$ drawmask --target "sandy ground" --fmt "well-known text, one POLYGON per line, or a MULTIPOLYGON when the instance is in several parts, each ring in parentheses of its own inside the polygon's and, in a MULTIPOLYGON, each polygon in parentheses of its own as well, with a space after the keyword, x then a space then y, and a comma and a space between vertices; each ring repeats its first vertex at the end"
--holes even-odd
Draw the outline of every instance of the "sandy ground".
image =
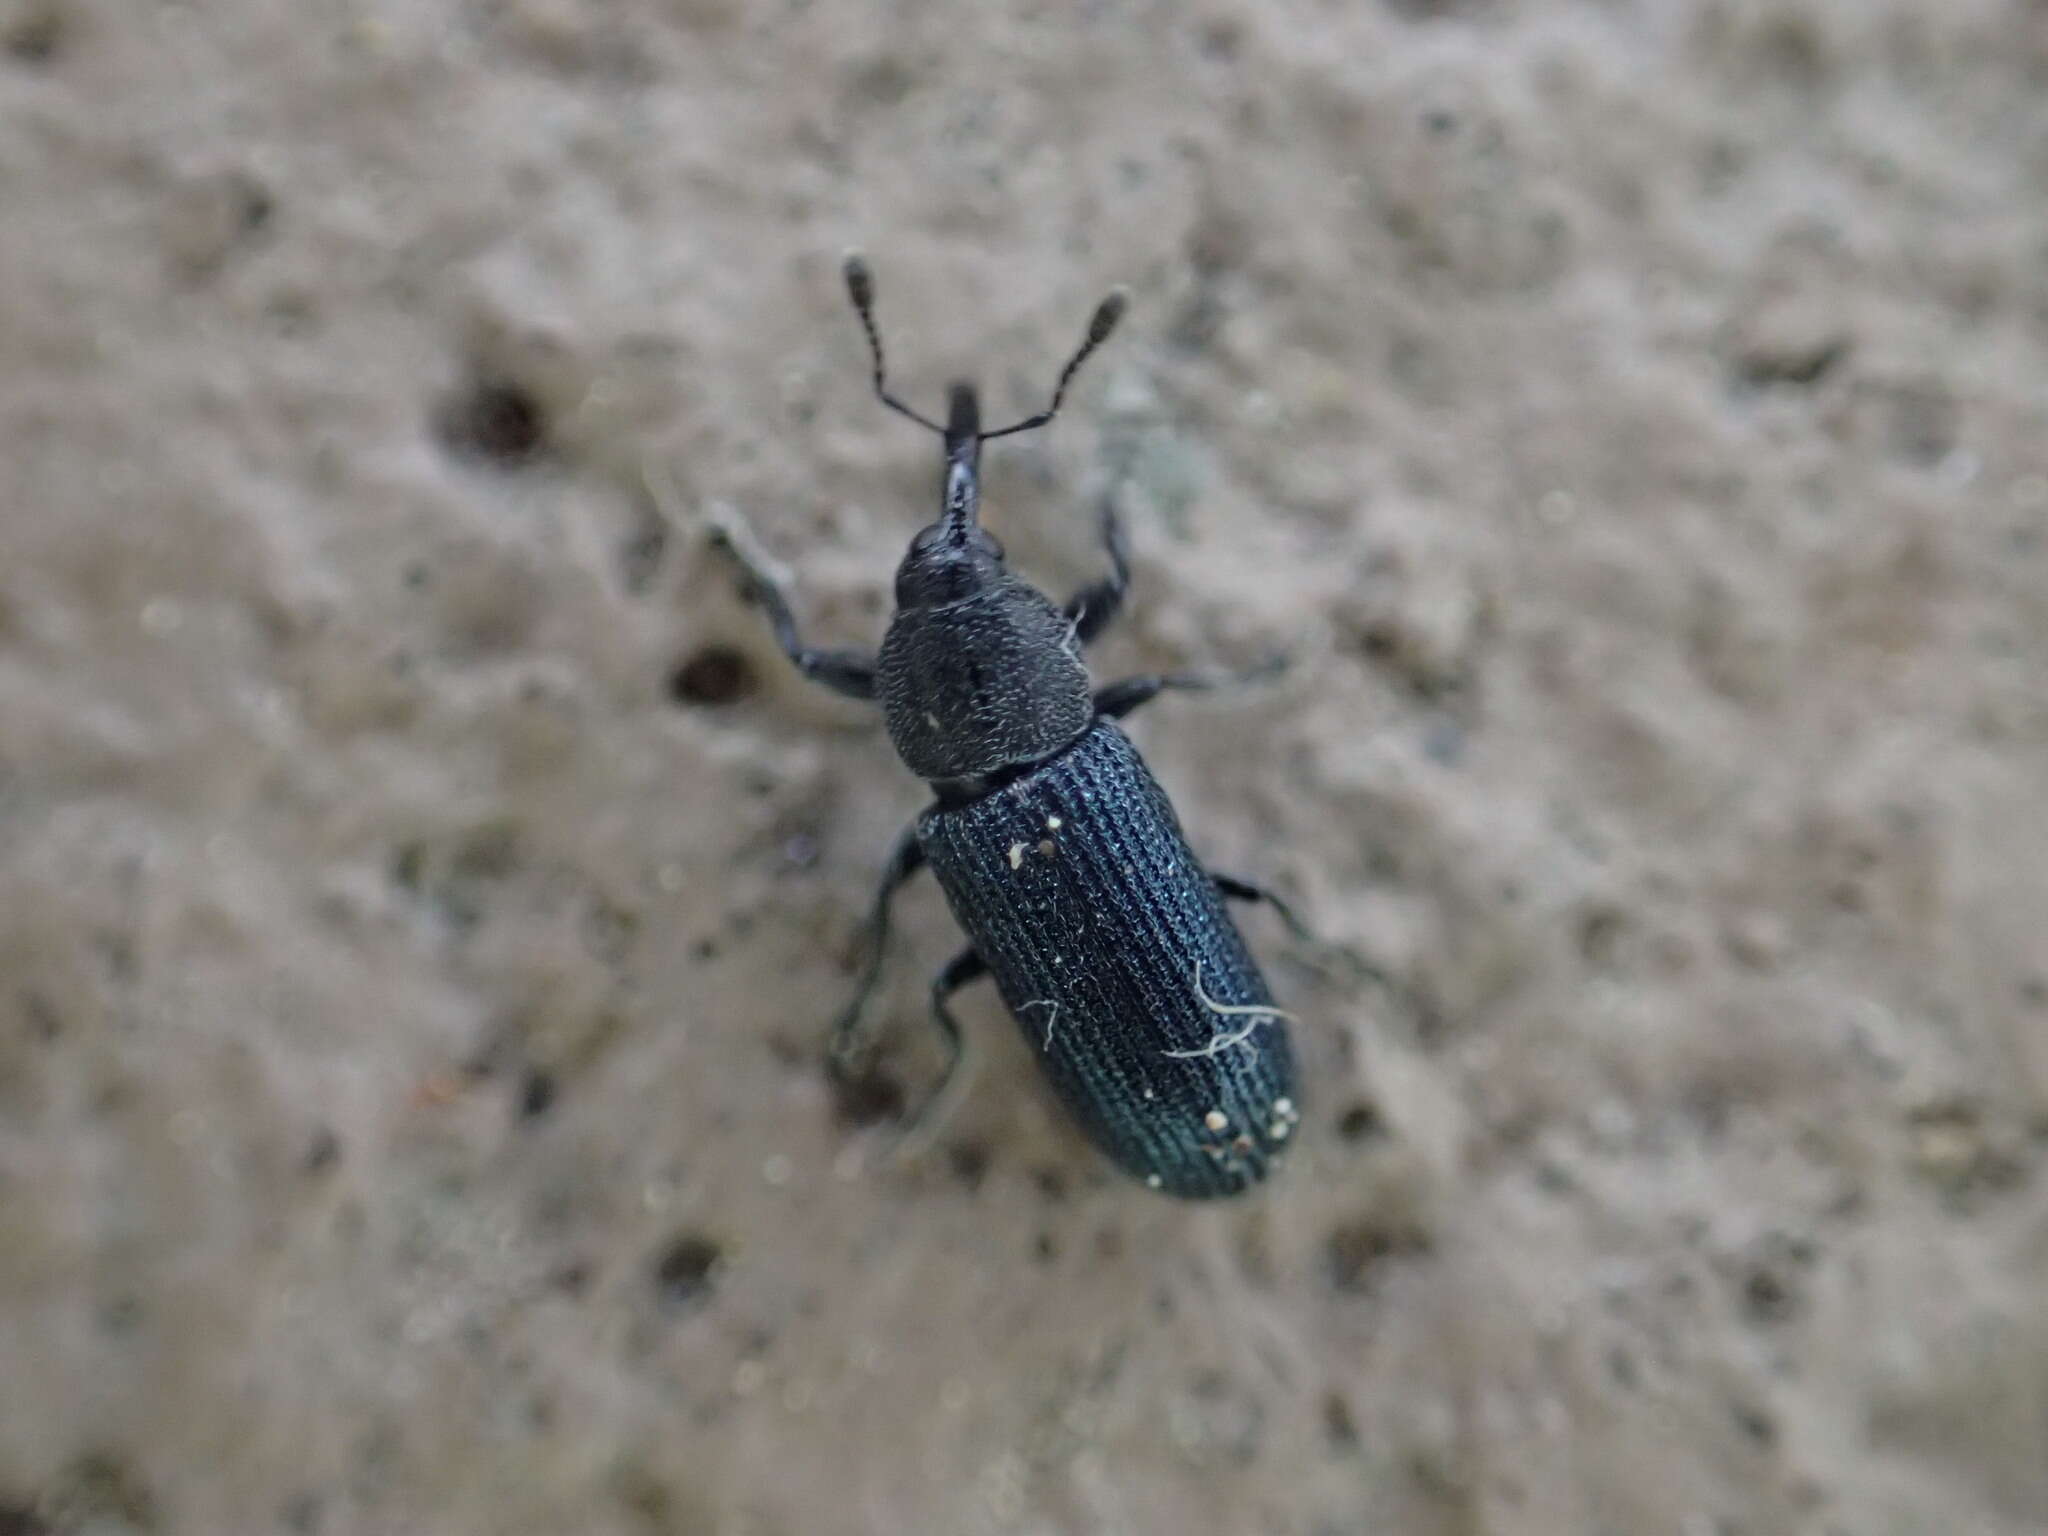
POLYGON ((2022 0, 1620 0, 882 5, 683 0, 0 0, 0 1533, 1457 1533, 1892 1536, 2048 1530, 2048 8, 2022 0), (795 679, 701 530, 728 503, 798 575, 804 621, 835 645, 878 638, 895 560, 934 496, 932 443, 875 405, 835 267, 849 244, 870 253, 901 389, 935 411, 948 376, 977 372, 997 413, 1033 409, 1098 295, 1127 282, 1132 316, 1052 431, 990 449, 990 525, 1057 592, 1095 574, 1091 507, 1113 491, 1132 513, 1138 588, 1099 675, 1300 655, 1278 686, 1156 705, 1135 730, 1207 858, 1292 893, 1319 929, 1399 977, 1413 1004, 1319 975, 1268 918, 1247 922, 1299 1024, 1308 1119, 1284 1177, 1228 1208, 1176 1206, 1116 1177, 1063 1123, 991 995, 968 996, 979 1080, 930 1156, 891 1167, 889 1118, 934 1075, 922 982, 958 942, 931 889, 906 898, 881 1012, 888 1050, 867 1092, 835 1097, 818 1062, 882 851, 922 800, 871 715, 795 679))

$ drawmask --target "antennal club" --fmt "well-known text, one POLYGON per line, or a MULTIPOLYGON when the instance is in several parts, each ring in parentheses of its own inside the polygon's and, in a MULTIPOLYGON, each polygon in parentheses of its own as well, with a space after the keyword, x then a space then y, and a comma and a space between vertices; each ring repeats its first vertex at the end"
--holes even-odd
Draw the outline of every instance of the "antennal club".
POLYGON ((857 253, 848 253, 843 264, 843 272, 849 296, 865 333, 872 355, 874 389, 883 404, 943 437, 946 429, 913 409, 890 393, 886 387, 884 353, 878 329, 873 316, 874 290, 872 275, 863 258, 857 253))
POLYGON ((1128 305, 1128 291, 1117 287, 1101 301, 1092 315, 1082 343, 1061 371, 1050 403, 1044 411, 1001 429, 982 433, 982 441, 1038 428, 1052 421, 1058 412, 1069 384, 1087 358, 1113 334, 1128 305))

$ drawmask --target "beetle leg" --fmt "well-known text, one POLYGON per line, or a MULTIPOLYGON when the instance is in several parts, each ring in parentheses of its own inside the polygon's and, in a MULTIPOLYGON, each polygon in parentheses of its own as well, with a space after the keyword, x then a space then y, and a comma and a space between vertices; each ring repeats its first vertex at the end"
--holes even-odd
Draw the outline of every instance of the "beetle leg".
POLYGON ((866 701, 874 699, 876 662, 873 656, 858 651, 816 649, 803 644, 782 582, 763 554, 756 547, 735 514, 727 513, 711 521, 711 540, 734 560, 743 572, 746 596, 767 610, 778 644, 794 666, 806 677, 845 696, 866 701))
POLYGON ((830 1059, 836 1069, 844 1070, 864 1045, 857 1025, 866 1003, 878 983, 887 940, 890 904, 897 890, 926 863, 914 824, 900 833, 888 857, 862 931, 866 950, 861 977, 851 1000, 834 1021, 830 1036, 830 1059))
POLYGON ((1304 945, 1318 945, 1321 941, 1290 904, 1271 889, 1243 879, 1211 871, 1210 877, 1218 892, 1227 899, 1266 904, 1271 907, 1291 936, 1304 945))
POLYGON ((1130 583, 1127 540, 1117 499, 1114 492, 1103 495, 1099 518, 1101 539, 1111 567, 1108 575, 1080 589, 1066 602, 1064 611, 1080 644, 1087 645, 1114 621, 1121 607, 1130 583))
POLYGON ((931 1020, 941 1038, 947 1057, 938 1084, 912 1116, 893 1153, 898 1158, 909 1158, 925 1147, 949 1119, 967 1080, 965 1040, 959 1023, 947 1002, 952 994, 988 974, 986 963, 972 947, 959 952, 934 978, 931 987, 931 1020))
POLYGON ((1292 938, 1307 951, 1306 962, 1327 980, 1334 971, 1348 972, 1352 978, 1368 980, 1412 1007, 1414 1002, 1408 991, 1377 966, 1348 946, 1323 940, 1284 899, 1270 889, 1253 882, 1211 871, 1210 878, 1218 892, 1227 899, 1264 904, 1272 909, 1292 938))
POLYGON ((1288 658, 1284 653, 1244 672, 1231 674, 1206 673, 1148 674, 1124 679, 1104 686, 1093 696, 1097 716, 1115 719, 1124 718, 1163 691, 1206 691, 1256 683, 1278 675, 1287 666, 1288 658))

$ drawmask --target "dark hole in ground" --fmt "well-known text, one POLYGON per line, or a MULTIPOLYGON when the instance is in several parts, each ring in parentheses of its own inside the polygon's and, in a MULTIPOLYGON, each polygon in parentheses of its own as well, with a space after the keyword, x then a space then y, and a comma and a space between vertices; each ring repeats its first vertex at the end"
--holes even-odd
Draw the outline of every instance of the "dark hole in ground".
POLYGON ((1748 1274, 1743 1283, 1742 1294, 1744 1309, 1751 1320, 1761 1324, 1777 1323, 1789 1318, 1797 1310, 1798 1296, 1788 1277, 1771 1266, 1759 1265, 1748 1274))
POLYGON ((1068 1186, 1066 1175, 1058 1167, 1042 1166, 1033 1170, 1032 1178, 1043 1199, 1050 1203, 1061 1203, 1067 1198, 1068 1186))
POLYGON ((718 1243, 700 1233, 686 1232, 672 1240, 659 1259, 655 1271, 656 1285, 663 1300, 673 1306, 693 1308, 704 1304, 714 1288, 722 1251, 718 1243))
POLYGON ((1338 1135, 1347 1142, 1358 1142, 1378 1136, 1384 1129, 1384 1123, 1376 1104, 1362 1100, 1352 1104, 1342 1111, 1337 1122, 1338 1135))
POLYGON ((523 464, 537 455, 545 445, 548 431, 546 413, 538 399, 525 387, 503 378, 479 377, 444 403, 435 419, 438 439, 456 453, 508 466, 523 464))
POLYGON ((1739 383, 1752 388, 1766 388, 1776 385, 1807 387, 1819 384, 1849 353, 1847 340, 1831 338, 1803 347, 1783 347, 1761 346, 1747 351, 1736 360, 1735 370, 1739 383))
MULTIPOLYGON (((36 3, 31 2, 0 32, 0 45, 9 57, 24 65, 46 66, 56 59, 65 42, 65 23, 54 2, 36 3)), ((6 1536, 7 1528, 0 1523, 0 1536, 6 1536)))
POLYGON ((970 1141, 955 1143, 947 1149, 948 1164, 955 1178, 971 1192, 978 1190, 986 1175, 991 1159, 990 1151, 985 1144, 970 1141))
POLYGON ((719 706, 733 703, 754 691, 757 681, 752 664, 743 652, 733 647, 715 644, 701 647, 684 658, 671 674, 668 686, 670 697, 680 705, 719 706))
POLYGON ((159 1511, 150 1488, 124 1458, 110 1451, 89 1449, 59 1471, 45 1491, 39 1507, 49 1512, 47 1517, 37 1516, 48 1527, 64 1530, 102 1529, 111 1524, 145 1532, 157 1528, 159 1511))
POLYGON ((521 1084, 518 1106, 520 1119, 530 1120, 542 1117, 553 1107, 557 1096, 557 1084, 552 1074, 534 1068, 528 1071, 521 1084))
POLYGON ((572 1260, 556 1271, 551 1278, 551 1284, 562 1293, 573 1298, 580 1297, 586 1293, 593 1277, 592 1265, 585 1260, 572 1260))
POLYGON ((49 1536, 51 1528, 42 1521, 28 1505, 7 1501, 0 1501, 0 1536, 49 1536))
POLYGON ((907 1104, 906 1092, 900 1080, 879 1067, 869 1067, 859 1071, 834 1073, 831 1080, 836 1114, 843 1123, 855 1127, 864 1127, 887 1121, 897 1121, 903 1117, 907 1104))
POLYGON ((1487 0, 1385 0, 1386 8, 1397 17, 1410 22, 1428 22, 1478 14, 1487 8, 1487 0))
POLYGON ((1322 1407, 1323 1428, 1327 1443, 1332 1450, 1339 1453, 1349 1452, 1357 1447, 1361 1437, 1353 1412, 1347 1399, 1340 1393, 1333 1390, 1326 1394, 1322 1407))
POLYGON ((245 232, 254 233, 263 229, 269 224, 275 212, 275 201, 268 189, 252 178, 238 178, 235 190, 239 207, 240 222, 245 232))
POLYGON ((1745 1435, 1759 1446, 1770 1447, 1776 1443, 1778 1436, 1777 1423, 1768 1410, 1744 1403, 1739 1402, 1732 1405, 1732 1412, 1737 1426, 1745 1435))
POLYGON ((1376 1272, 1384 1261, 1427 1251, 1428 1237, 1416 1228, 1366 1218, 1338 1225, 1330 1234, 1325 1247, 1325 1270, 1335 1290, 1349 1294, 1369 1293, 1376 1272))
POLYGON ((322 1174, 338 1165, 341 1159, 343 1150, 339 1137, 330 1127, 322 1126, 316 1128, 309 1140, 302 1164, 304 1171, 309 1175, 322 1174))

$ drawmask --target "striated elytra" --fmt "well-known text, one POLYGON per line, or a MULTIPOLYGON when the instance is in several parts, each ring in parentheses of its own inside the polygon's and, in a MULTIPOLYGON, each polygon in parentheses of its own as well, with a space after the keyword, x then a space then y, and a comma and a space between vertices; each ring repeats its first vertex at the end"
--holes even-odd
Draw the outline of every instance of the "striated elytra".
POLYGON ((1301 1115, 1285 1022, 1224 902, 1266 900, 1298 931, 1284 904, 1256 885, 1208 872, 1191 851, 1171 804, 1116 721, 1165 690, 1213 687, 1217 679, 1165 673, 1092 687, 1080 653, 1121 608, 1130 573, 1115 498, 1105 498, 1099 528, 1110 571, 1060 606, 1006 568, 1002 546, 978 524, 980 445, 1051 422, 1077 369, 1113 331, 1126 305, 1120 291, 1101 302, 1044 411, 996 431, 982 431, 974 386, 954 383, 944 424, 927 419, 888 391, 869 268, 854 255, 843 273, 872 355, 874 389, 887 406, 939 435, 945 445, 941 515, 914 537, 895 577, 896 611, 878 656, 805 646, 780 583, 730 527, 721 541, 743 567, 784 651, 804 675, 842 694, 879 703, 898 755, 935 793, 935 802, 896 840, 868 917, 864 975, 833 1031, 833 1070, 846 1074, 863 1049, 859 1015, 878 978, 893 894, 919 869, 929 865, 969 943, 932 981, 931 1015, 947 1049, 947 1072, 921 1118, 928 1124, 957 1074, 962 1042, 949 997, 971 981, 991 976, 1060 1099, 1096 1146, 1149 1187, 1189 1199, 1233 1195, 1267 1177, 1301 1115))

